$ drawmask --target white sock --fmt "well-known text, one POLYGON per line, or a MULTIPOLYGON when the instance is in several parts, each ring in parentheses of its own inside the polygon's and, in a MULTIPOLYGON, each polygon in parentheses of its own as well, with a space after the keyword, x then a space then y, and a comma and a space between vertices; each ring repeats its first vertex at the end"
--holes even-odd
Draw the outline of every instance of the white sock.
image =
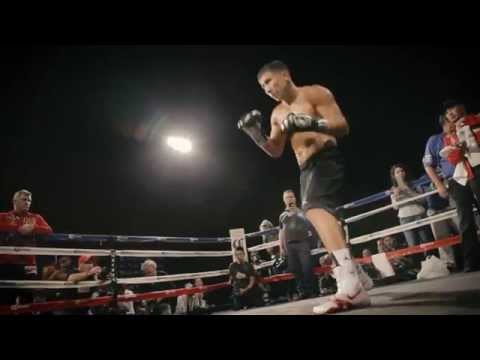
POLYGON ((332 252, 339 266, 343 266, 349 264, 351 264, 353 260, 349 249, 347 248, 346 248, 338 250, 332 252))

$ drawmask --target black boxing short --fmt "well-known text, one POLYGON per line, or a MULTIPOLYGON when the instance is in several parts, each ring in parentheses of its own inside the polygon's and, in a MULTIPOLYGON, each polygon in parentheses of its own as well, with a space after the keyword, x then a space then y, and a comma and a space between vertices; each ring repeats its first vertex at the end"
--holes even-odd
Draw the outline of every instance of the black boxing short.
POLYGON ((338 219, 341 220, 341 216, 336 209, 342 205, 344 193, 345 166, 343 158, 337 147, 330 147, 319 152, 311 156, 301 167, 300 181, 301 191, 302 208, 305 212, 314 209, 323 209, 328 211, 338 219))

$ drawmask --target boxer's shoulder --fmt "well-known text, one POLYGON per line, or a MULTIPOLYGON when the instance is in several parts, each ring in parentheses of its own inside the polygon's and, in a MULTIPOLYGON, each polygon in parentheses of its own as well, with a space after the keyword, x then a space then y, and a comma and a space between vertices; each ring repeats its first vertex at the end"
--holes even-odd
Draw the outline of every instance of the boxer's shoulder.
POLYGON ((314 85, 305 86, 301 88, 300 89, 301 93, 308 99, 315 99, 332 96, 332 92, 326 87, 321 85, 316 84, 314 85))

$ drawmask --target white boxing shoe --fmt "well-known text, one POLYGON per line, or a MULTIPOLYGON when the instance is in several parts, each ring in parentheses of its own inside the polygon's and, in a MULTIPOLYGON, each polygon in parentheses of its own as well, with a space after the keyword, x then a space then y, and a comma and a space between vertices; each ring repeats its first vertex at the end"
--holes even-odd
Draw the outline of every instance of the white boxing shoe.
POLYGON ((342 311, 346 311, 359 308, 367 307, 371 305, 371 301, 369 297, 367 292, 363 289, 359 289, 357 293, 352 296, 343 294, 337 294, 325 303, 317 306, 312 309, 315 314, 330 314, 337 313, 342 311))
POLYGON ((313 308, 313 312, 316 314, 329 314, 352 309, 370 306, 371 302, 367 292, 362 283, 364 281, 367 288, 373 288, 373 281, 363 271, 359 271, 356 265, 352 263, 343 266, 339 266, 333 269, 334 275, 337 281, 337 286, 338 290, 337 294, 333 296, 325 303, 313 308))
MULTIPOLYGON (((374 283, 372 279, 370 277, 363 269, 360 264, 356 264, 357 271, 358 275, 358 277, 364 290, 368 291, 372 289, 374 287, 374 283)), ((333 277, 338 280, 337 281, 337 287, 338 285, 339 268, 338 266, 333 269, 333 277)))

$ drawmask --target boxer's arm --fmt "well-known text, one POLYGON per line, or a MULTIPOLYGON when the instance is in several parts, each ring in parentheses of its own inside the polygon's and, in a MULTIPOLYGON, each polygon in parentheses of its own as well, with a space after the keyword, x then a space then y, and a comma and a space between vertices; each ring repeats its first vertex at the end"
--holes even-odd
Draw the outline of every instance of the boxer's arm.
POLYGON ((267 141, 264 145, 263 150, 270 156, 274 158, 280 158, 284 151, 287 140, 287 135, 282 131, 280 123, 280 119, 277 114, 275 109, 271 117, 271 132, 269 137, 267 141))
POLYGON ((257 110, 253 110, 243 116, 237 124, 238 128, 246 133, 256 144, 259 147, 268 155, 274 158, 279 158, 283 153, 287 139, 287 135, 282 132, 279 124, 280 124, 278 117, 275 110, 273 111, 271 119, 271 133, 269 138, 263 132, 261 123, 262 121, 262 114, 257 110))
POLYGON ((326 132, 337 137, 347 136, 350 132, 350 127, 344 115, 338 105, 333 94, 328 89, 321 86, 313 86, 309 92, 312 103, 315 104, 316 111, 321 114, 326 122, 326 132))

